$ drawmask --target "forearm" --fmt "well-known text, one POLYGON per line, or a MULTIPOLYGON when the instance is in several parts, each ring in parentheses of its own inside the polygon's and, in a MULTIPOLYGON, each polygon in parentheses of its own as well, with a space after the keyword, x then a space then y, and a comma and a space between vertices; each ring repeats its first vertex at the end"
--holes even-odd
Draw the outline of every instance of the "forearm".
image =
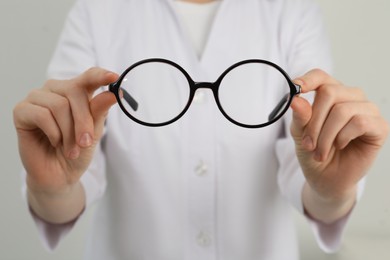
POLYGON ((357 188, 348 193, 341 197, 333 198, 324 198, 319 195, 310 187, 308 183, 305 183, 302 194, 303 205, 306 212, 310 217, 314 219, 322 222, 326 224, 329 224, 347 215, 351 210, 355 204, 356 198, 357 188))
POLYGON ((85 193, 82 184, 79 182, 63 192, 54 194, 50 193, 50 194, 36 190, 28 188, 27 193, 28 202, 30 206, 34 213, 44 220, 50 223, 56 224, 60 224, 69 222, 73 220, 78 217, 85 207, 85 193))

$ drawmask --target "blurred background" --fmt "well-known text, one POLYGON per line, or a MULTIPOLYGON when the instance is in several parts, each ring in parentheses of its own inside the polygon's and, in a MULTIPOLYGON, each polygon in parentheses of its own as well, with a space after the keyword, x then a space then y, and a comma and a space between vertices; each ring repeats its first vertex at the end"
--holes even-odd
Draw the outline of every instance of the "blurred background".
MULTIPOLYGON (((37 230, 28 214, 21 195, 20 162, 18 156, 16 136, 12 120, 12 110, 15 104, 24 97, 31 88, 40 87, 45 80, 45 72, 67 13, 75 0, 0 0, 0 74, 3 82, 0 97, 0 164, 2 170, 0 174, 0 260, 53 259, 82 259, 86 236, 92 211, 88 213, 53 253, 47 253, 39 240, 37 230)), ((344 0, 340 1, 316 0, 322 8, 332 46, 335 69, 335 76, 346 84, 363 88, 370 99, 379 106, 386 119, 390 122, 390 0, 344 0)), ((358 205, 346 229, 344 241, 340 252, 330 255, 324 254, 317 246, 306 222, 299 215, 295 216, 299 231, 300 246, 303 260, 321 259, 344 260, 390 260, 390 141, 388 141, 370 172, 364 197, 358 205)))

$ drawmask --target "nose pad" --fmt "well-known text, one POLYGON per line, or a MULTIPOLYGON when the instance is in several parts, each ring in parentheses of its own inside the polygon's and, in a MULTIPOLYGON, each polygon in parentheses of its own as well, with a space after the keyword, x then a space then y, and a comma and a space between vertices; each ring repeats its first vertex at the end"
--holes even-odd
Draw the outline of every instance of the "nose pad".
POLYGON ((199 89, 197 90, 196 90, 193 101, 196 105, 197 104, 205 103, 206 99, 206 92, 205 94, 206 90, 204 89, 199 89))
POLYGON ((197 82, 195 83, 196 89, 193 101, 196 104, 200 104, 205 103, 208 101, 209 97, 207 97, 211 94, 212 96, 212 93, 207 93, 212 91, 213 84, 208 82, 197 82))

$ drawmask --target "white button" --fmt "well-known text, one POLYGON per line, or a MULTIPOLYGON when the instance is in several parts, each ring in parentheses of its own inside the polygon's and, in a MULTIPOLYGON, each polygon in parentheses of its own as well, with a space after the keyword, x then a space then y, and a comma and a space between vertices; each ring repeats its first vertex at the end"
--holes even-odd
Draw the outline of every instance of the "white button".
POLYGON ((206 99, 205 91, 200 89, 198 89, 195 94, 194 97, 193 101, 196 103, 204 103, 206 99))
POLYGON ((201 176, 203 176, 207 174, 208 170, 208 168, 206 164, 202 161, 201 160, 195 168, 195 171, 196 175, 201 176))
POLYGON ((211 240, 210 236, 206 233, 202 231, 200 232, 199 233, 197 237, 197 242, 199 246, 204 247, 209 247, 211 244, 211 240))

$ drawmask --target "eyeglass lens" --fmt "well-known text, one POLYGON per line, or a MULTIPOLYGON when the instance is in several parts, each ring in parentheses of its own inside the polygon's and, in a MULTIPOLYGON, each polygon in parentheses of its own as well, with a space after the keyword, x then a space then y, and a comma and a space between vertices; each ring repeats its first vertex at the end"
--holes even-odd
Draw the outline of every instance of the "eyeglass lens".
MULTIPOLYGON (((290 89, 288 83, 283 74, 273 67, 263 63, 245 63, 228 72, 222 80, 220 84, 218 96, 222 108, 229 117, 235 121, 247 125, 255 125, 266 124, 278 115, 284 109, 279 109, 278 111, 274 111, 275 115, 271 115, 273 111, 284 96, 290 93, 290 89)), ((288 100, 284 100, 282 108, 286 106, 288 100)))
POLYGON ((151 124, 157 124, 166 122, 178 116, 183 110, 188 102, 190 94, 190 90, 188 80, 181 71, 169 64, 160 62, 148 62, 140 65, 129 71, 124 78, 120 86, 124 93, 132 97, 137 103, 136 108, 128 102, 124 101, 121 102, 129 114, 140 121, 151 124))

